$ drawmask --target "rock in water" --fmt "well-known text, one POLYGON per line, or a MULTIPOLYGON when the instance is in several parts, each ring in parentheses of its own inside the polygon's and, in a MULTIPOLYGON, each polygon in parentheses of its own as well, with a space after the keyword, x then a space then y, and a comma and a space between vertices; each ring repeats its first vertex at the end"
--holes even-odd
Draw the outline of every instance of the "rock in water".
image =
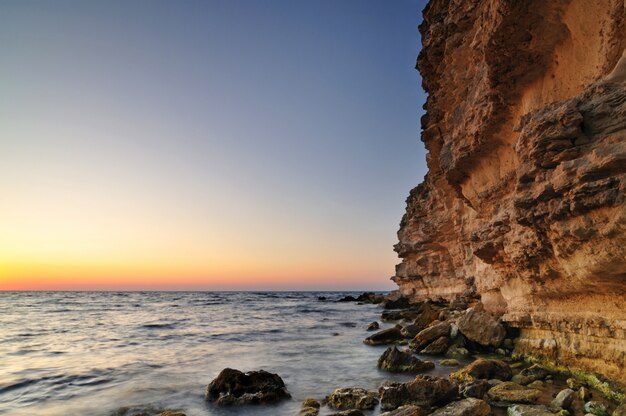
POLYGON ((219 405, 229 405, 262 404, 274 403, 291 397, 281 377, 275 374, 262 370, 244 373, 235 369, 226 368, 208 385, 205 397, 207 401, 212 401, 219 405))
POLYGON ((399 324, 394 327, 390 328, 377 332, 369 337, 366 338, 363 342, 369 345, 379 345, 390 344, 404 339, 401 332, 402 327, 399 324))
POLYGON ((396 348, 396 346, 391 346, 382 354, 378 361, 378 367, 391 372, 409 372, 416 373, 432 369, 435 367, 435 363, 428 361, 423 361, 414 356, 410 351, 401 351, 396 348))
POLYGON ((474 398, 468 398, 463 400, 450 403, 444 407, 437 410, 430 415, 432 416, 487 416, 491 415, 491 408, 485 401, 474 398))
POLYGON ((354 409, 363 410, 369 410, 375 408, 379 401, 377 393, 361 388, 340 388, 333 391, 326 399, 328 406, 338 410, 354 409))

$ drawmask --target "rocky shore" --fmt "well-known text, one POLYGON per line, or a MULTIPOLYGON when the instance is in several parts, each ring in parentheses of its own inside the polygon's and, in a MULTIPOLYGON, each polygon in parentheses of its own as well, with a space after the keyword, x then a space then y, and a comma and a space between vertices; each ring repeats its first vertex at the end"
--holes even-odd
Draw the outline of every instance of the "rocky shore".
MULTIPOLYGON (((519 332, 486 311, 478 300, 458 298, 451 302, 436 300, 414 302, 395 293, 385 297, 379 294, 365 293, 357 298, 323 299, 319 301, 374 303, 381 307, 381 324, 363 329, 364 343, 368 345, 389 345, 377 361, 370 364, 388 373, 414 374, 416 378, 403 382, 388 380, 377 386, 349 385, 303 400, 299 416, 329 415, 338 416, 354 416, 374 414, 389 416, 485 416, 489 415, 526 416, 626 416, 626 404, 623 390, 617 385, 589 373, 565 371, 561 368, 529 361, 514 354, 519 332), (449 377, 439 377, 427 374, 436 366, 449 368, 449 377), (379 329, 372 334, 371 327, 379 329)), ((205 397, 210 406, 231 408, 252 405, 271 406, 283 400, 292 400, 288 387, 278 374, 262 370, 244 372, 227 367, 207 387, 205 397)), ((155 409, 148 407, 126 408, 117 411, 111 416, 185 416, 184 410, 155 409)))

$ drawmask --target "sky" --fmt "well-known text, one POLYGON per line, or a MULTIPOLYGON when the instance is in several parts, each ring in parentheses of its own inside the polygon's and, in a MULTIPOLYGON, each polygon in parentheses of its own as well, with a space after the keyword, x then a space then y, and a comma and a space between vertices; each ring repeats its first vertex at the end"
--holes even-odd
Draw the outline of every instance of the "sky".
POLYGON ((409 190, 422 181, 426 168, 419 123, 425 96, 415 64, 420 45, 418 30, 425 1, 375 0, 67 1, 4 0, 0 6, 0 290, 342 290, 391 289, 397 256, 392 249, 409 190))

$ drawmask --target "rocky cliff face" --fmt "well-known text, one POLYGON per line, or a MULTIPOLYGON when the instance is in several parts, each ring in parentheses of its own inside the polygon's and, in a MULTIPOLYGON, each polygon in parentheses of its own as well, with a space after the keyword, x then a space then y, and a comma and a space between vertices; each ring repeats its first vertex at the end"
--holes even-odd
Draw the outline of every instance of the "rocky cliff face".
POLYGON ((403 294, 418 299, 441 297, 451 299, 461 295, 479 296, 487 309, 521 331, 515 351, 587 370, 626 383, 626 100, 626 2, 622 0, 474 0, 432 0, 424 12, 424 22, 420 27, 424 47, 417 63, 428 95, 422 137, 427 148, 429 172, 424 182, 411 191, 395 248, 402 260, 393 278, 403 294))

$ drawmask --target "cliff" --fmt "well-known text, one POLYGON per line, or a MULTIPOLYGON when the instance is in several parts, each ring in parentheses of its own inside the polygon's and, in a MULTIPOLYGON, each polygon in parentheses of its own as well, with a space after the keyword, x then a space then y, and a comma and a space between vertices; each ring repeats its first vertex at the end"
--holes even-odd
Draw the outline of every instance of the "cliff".
POLYGON ((622 0, 526 0, 432 0, 425 10, 421 29, 423 48, 417 62, 428 97, 422 122, 422 139, 427 149, 428 174, 423 183, 411 191, 395 248, 402 261, 393 278, 402 293, 414 299, 479 296, 486 309, 520 330, 515 351, 600 374, 626 384, 626 205, 626 2, 622 0))

